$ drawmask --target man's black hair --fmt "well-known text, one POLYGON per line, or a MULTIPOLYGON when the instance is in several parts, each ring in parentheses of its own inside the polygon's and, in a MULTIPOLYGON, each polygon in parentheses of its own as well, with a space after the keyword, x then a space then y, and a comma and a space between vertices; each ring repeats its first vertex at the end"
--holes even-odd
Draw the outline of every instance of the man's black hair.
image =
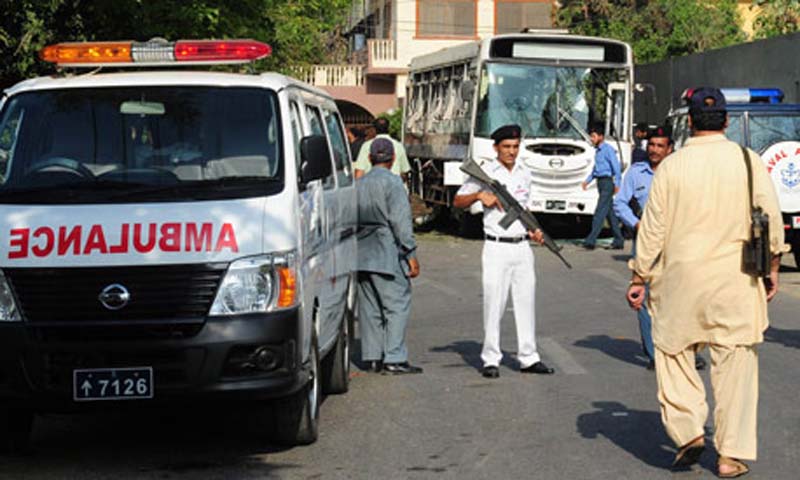
POLYGON ((717 111, 715 112, 698 112, 690 113, 693 129, 701 131, 720 131, 725 129, 726 112, 722 111, 717 111))
POLYGON ((365 137, 365 133, 363 129, 358 127, 351 127, 351 133, 358 139, 362 139, 365 137))
POLYGON ((375 129, 377 134, 387 134, 389 131, 389 121, 385 118, 381 117, 376 119, 373 123, 375 129))
POLYGON ((599 123, 593 123, 590 125, 587 133, 591 134, 595 133, 601 136, 605 136, 605 131, 604 126, 603 124, 598 122, 599 123))

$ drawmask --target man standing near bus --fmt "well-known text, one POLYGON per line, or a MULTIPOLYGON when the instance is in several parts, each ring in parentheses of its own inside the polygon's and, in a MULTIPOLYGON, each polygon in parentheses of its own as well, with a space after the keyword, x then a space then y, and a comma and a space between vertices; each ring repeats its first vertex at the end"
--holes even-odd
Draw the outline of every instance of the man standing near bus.
POLYGON ((363 143, 355 164, 355 178, 358 179, 368 173, 372 167, 369 158, 369 153, 372 142, 379 138, 384 138, 392 143, 395 154, 395 160, 391 168, 391 172, 397 174, 405 182, 411 169, 404 147, 400 142, 392 138, 389 134, 389 121, 385 118, 377 118, 373 124, 374 129, 377 134, 374 138, 363 143))
POLYGON ((586 190, 592 181, 596 179, 599 197, 593 218, 591 231, 585 240, 583 246, 589 250, 593 250, 597 239, 603 227, 605 220, 608 219, 613 233, 613 241, 610 248, 617 250, 623 248, 624 242, 618 220, 612 208, 613 197, 619 190, 621 183, 621 171, 620 164, 615 151, 609 144, 604 141, 604 128, 602 124, 594 124, 589 129, 590 139, 596 149, 594 166, 592 171, 582 184, 582 189, 586 190))
MULTIPOLYGON (((528 241, 544 243, 542 230, 529 232, 518 219, 505 230, 498 224, 505 214, 501 209, 498 199, 487 186, 470 177, 461 187, 453 201, 455 208, 468 208, 477 201, 482 202, 485 239, 482 256, 482 265, 484 340, 481 356, 483 363, 482 375, 487 378, 498 378, 502 352, 500 348, 500 322, 505 310, 509 289, 513 299, 518 345, 517 357, 521 373, 551 374, 555 371, 543 363, 537 350, 535 338, 535 275, 533 254, 528 241)), ((506 125, 495 130, 491 136, 497 156, 496 161, 490 162, 484 169, 487 175, 503 184, 521 205, 526 205, 530 194, 532 172, 520 162, 516 162, 521 142, 521 128, 517 125, 506 125)))

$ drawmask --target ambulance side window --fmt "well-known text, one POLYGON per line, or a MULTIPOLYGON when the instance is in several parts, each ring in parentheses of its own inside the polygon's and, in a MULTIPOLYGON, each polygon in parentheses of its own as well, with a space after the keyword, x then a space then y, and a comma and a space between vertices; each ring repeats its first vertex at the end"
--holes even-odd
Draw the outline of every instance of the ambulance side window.
POLYGON ((0 132, 0 184, 4 183, 8 176, 8 171, 13 160, 14 151, 24 112, 22 108, 16 109, 8 108, 9 117, 1 122, 2 128, 0 132))
POLYGON ((340 186, 347 186, 352 184, 351 162, 346 141, 339 116, 337 113, 326 110, 324 112, 327 129, 329 133, 332 152, 334 156, 337 178, 340 186))
POLYGON ((300 161, 300 141, 302 137, 302 127, 300 117, 300 111, 296 101, 290 101, 290 120, 292 132, 292 145, 293 147, 296 165, 299 173, 300 161))
MULTIPOLYGON (((306 105, 306 112, 311 130, 311 135, 320 135, 325 136, 325 130, 324 132, 322 117, 318 108, 306 105)), ((331 175, 323 180, 323 185, 324 189, 333 189, 335 186, 335 170, 331 175)))

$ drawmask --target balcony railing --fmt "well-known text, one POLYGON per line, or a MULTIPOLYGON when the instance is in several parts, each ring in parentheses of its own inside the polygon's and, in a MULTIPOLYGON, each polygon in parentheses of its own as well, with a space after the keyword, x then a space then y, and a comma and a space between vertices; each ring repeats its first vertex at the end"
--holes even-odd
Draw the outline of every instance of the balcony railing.
POLYGON ((354 87, 363 86, 364 82, 364 67, 361 65, 315 65, 306 67, 298 67, 294 69, 294 75, 299 79, 307 83, 320 87, 354 87))
POLYGON ((370 68, 396 68, 400 65, 397 64, 397 45, 395 40, 387 39, 369 39, 367 43, 369 54, 369 64, 370 68))

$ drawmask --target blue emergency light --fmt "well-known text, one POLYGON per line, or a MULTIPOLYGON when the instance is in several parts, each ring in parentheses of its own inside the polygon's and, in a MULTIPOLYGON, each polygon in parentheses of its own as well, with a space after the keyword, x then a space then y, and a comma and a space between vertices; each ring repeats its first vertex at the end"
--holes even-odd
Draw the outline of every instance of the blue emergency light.
POLYGON ((782 102, 784 95, 781 89, 775 88, 723 88, 721 90, 725 98, 728 103, 764 103, 777 104, 782 102))

